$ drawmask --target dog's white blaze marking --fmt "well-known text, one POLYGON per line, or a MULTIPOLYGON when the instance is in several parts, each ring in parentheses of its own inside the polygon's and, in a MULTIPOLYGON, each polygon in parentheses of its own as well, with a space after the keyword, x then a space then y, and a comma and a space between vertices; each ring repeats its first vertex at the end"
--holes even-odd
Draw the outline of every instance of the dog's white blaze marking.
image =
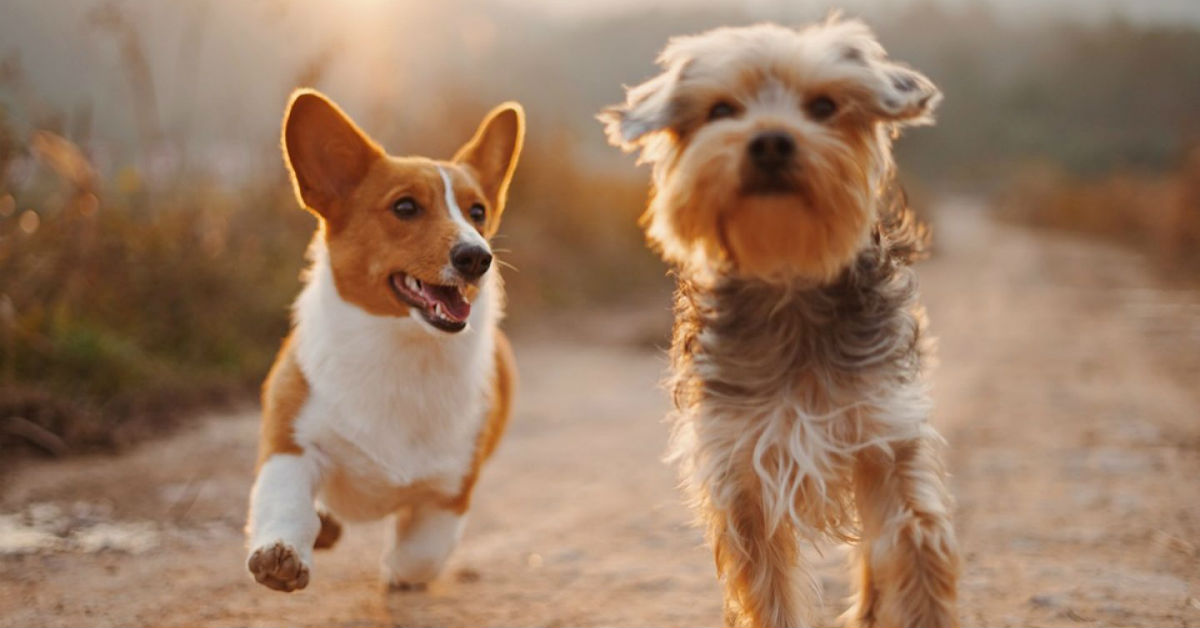
POLYGON ((319 477, 318 465, 311 457, 291 454, 274 454, 266 461, 259 472, 251 494, 249 547, 251 552, 281 541, 294 549, 306 565, 311 565, 312 548, 320 527, 313 500, 319 477))
POLYGON ((486 241, 473 225, 468 222, 461 211, 453 192, 453 187, 448 173, 442 166, 436 166, 444 184, 445 192, 445 200, 449 214, 454 221, 460 228, 460 242, 468 242, 476 244, 490 250, 486 241))

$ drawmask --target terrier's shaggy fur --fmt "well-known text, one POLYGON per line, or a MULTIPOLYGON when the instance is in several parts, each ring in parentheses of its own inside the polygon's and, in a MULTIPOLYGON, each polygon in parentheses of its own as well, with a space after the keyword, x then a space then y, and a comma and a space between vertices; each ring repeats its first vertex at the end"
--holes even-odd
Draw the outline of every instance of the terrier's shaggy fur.
POLYGON ((930 404, 921 371, 931 348, 910 262, 921 255, 927 237, 895 190, 891 141, 901 125, 928 123, 941 94, 927 77, 890 60, 864 24, 835 18, 799 31, 772 25, 722 29, 672 40, 658 60, 666 71, 629 91, 627 101, 600 114, 611 141, 653 165, 654 195, 643 220, 650 240, 676 268, 679 280, 670 384, 676 408, 671 457, 680 464, 684 483, 705 525, 725 592, 726 622, 738 626, 802 625, 815 601, 815 585, 803 579, 799 543, 827 538, 858 542, 856 557, 860 574, 855 602, 843 619, 855 626, 955 626, 957 554, 938 436, 927 420, 930 404))

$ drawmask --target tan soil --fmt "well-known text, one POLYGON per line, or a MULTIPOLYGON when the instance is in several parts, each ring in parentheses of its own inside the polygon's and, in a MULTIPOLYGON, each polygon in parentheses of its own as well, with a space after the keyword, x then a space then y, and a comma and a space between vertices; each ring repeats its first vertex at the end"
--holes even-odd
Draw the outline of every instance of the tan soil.
MULTIPOLYGON (((667 319, 665 299, 657 311, 647 314, 592 316, 551 332, 522 334, 515 343, 523 381, 511 431, 483 477, 466 537, 443 578, 424 593, 387 593, 378 586, 376 569, 381 526, 351 527, 335 550, 318 554, 310 588, 288 596, 256 585, 245 571, 240 527, 253 464, 256 430, 254 410, 200 421, 195 428, 118 455, 24 463, 0 487, 0 625, 716 625, 721 617, 711 560, 674 487, 673 472, 659 461, 666 439, 664 395, 655 387, 666 361, 640 338, 660 338, 667 319)), ((1134 255, 1105 246, 993 224, 977 207, 962 201, 939 212, 938 256, 920 269, 934 328, 941 340, 934 421, 947 437, 965 566, 960 586, 965 625, 1200 625, 1200 295, 1164 287, 1134 255)), ((831 623, 847 590, 840 547, 815 556, 827 602, 819 617, 831 623)))

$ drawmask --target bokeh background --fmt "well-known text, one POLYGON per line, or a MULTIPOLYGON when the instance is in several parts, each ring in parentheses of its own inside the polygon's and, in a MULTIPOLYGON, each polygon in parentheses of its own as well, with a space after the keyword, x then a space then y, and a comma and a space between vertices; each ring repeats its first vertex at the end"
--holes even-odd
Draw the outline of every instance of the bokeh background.
MULTIPOLYGON (((516 270, 510 282, 514 326, 555 311, 662 297, 664 269, 644 248, 634 222, 644 203, 646 172, 605 144, 593 114, 653 72, 652 59, 669 35, 767 19, 796 24, 823 16, 827 8, 811 3, 640 3, 304 1, 72 2, 5 0, 0 33, 0 352, 0 413, 20 415, 60 436, 70 448, 112 445, 121 424, 251 388, 260 380, 283 332, 313 220, 295 208, 278 153, 278 120, 290 89, 310 85, 328 92, 393 153, 447 156, 470 135, 482 113, 501 99, 520 99, 529 111, 530 135, 499 246, 516 270)), ((1200 6, 1192 2, 1131 2, 889 2, 850 4, 845 9, 868 18, 893 56, 926 71, 948 94, 935 129, 911 133, 899 146, 899 161, 918 206, 947 191, 980 193, 1009 207, 1013 219, 1120 240, 1158 256, 1168 270, 1192 270, 1200 247, 1200 6)), ((6 450, 27 439, 0 436, 6 450)))
MULTIPOLYGON (((648 171, 606 144, 593 114, 655 71, 652 60, 669 35, 766 20, 797 24, 825 17, 832 3, 795 1, 697 2, 506 0, 425 2, 397 0, 0 0, 0 481, 17 467, 86 454, 118 455, 213 413, 250 405, 283 335, 314 220, 296 207, 278 151, 278 126, 287 95, 299 85, 327 92, 392 153, 447 157, 468 137, 485 111, 503 99, 521 100, 529 115, 529 135, 497 246, 509 265, 510 330, 529 344, 615 338, 654 353, 666 345, 670 279, 635 225, 645 200, 648 171)), ((1070 302, 1072 316, 1098 309, 1107 285, 1133 263, 1140 272, 1119 285, 1171 291, 1171 335, 1159 337, 1162 368, 1193 392, 1200 379, 1200 309, 1193 300, 1200 273, 1200 2, 1188 0, 853 0, 838 6, 869 21, 890 53, 924 71, 946 92, 936 127, 909 131, 897 146, 902 178, 918 211, 934 224, 938 261, 957 232, 946 212, 971 212, 1014 238, 1052 238, 1109 252, 1091 301, 1070 302)), ((1182 546, 1181 571, 1200 562, 1197 512, 1192 507, 1164 543, 1182 546)), ((1182 404, 1166 412, 1185 426, 1168 439, 1191 443, 1181 456, 1195 463, 1197 414, 1182 404)), ((1045 296, 1019 278, 991 311, 1028 307, 1045 296)), ((1049 598, 1031 604, 1061 624, 1090 618, 1049 598)), ((1194 577, 1182 584, 1180 621, 1199 622, 1194 577)), ((1067 379, 1082 382, 1101 364, 1124 358, 1099 351, 1067 379)), ((965 269, 964 284, 987 295, 988 268, 965 269)), ((978 302, 943 308, 970 330, 978 302)), ((1029 250, 1017 247, 987 263, 1027 265, 1029 250)), ((949 347, 955 372, 986 358, 949 347)), ((1075 318, 1055 319, 1053 334, 1083 333, 1075 318)), ((7 496, 9 511, 21 511, 33 496, 7 496)), ((1025 353, 1014 361, 1045 365, 1049 357, 1025 353)), ((1093 615, 1121 623, 1145 616, 1093 615)), ((1069 257, 1068 262, 1090 268, 1092 258, 1069 257)), ((567 402, 546 412, 576 412, 567 402)))

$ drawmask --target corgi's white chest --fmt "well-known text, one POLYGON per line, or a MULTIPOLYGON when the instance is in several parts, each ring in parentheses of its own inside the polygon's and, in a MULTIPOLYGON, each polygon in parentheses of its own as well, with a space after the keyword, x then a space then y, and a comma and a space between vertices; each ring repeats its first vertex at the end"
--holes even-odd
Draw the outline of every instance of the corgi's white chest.
POLYGON ((296 303, 296 348, 298 361, 310 387, 309 398, 295 424, 296 443, 315 452, 328 472, 360 478, 362 486, 403 488, 423 481, 452 492, 472 463, 477 435, 484 419, 489 388, 494 369, 494 328, 497 306, 491 275, 487 276, 472 309, 467 330, 451 335, 429 329, 415 318, 378 317, 340 299, 323 250, 314 250, 312 277, 296 303))

